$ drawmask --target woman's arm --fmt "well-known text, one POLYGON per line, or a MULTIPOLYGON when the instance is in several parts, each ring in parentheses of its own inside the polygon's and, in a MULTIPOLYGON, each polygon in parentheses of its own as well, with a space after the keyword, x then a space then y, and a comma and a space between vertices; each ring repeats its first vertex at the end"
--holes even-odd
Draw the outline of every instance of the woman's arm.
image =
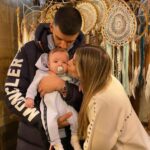
POLYGON ((123 109, 118 109, 118 106, 108 102, 103 99, 93 99, 89 106, 88 113, 89 123, 87 131, 87 137, 84 144, 84 150, 98 150, 100 149, 105 150, 109 150, 113 148, 117 141, 117 139, 120 133, 120 129, 122 129, 123 123, 123 118, 124 120, 123 113, 124 115, 123 109))

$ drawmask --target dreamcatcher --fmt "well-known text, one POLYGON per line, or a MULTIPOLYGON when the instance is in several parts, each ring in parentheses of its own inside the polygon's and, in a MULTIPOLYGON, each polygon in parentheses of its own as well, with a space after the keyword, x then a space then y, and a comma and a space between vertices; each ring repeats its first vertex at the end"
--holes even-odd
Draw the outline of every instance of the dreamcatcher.
POLYGON ((86 0, 86 2, 90 2, 94 7, 95 10, 96 8, 97 16, 96 25, 95 26, 96 30, 100 30, 103 20, 106 14, 107 9, 108 11, 108 6, 105 0, 86 0))
POLYGON ((67 4, 75 5, 74 4, 75 0, 47 0, 45 4, 45 6, 44 4, 42 9, 43 15, 44 17, 42 18, 44 18, 42 22, 50 23, 53 22, 53 19, 57 10, 61 7, 67 4))
POLYGON ((36 28, 36 27, 41 21, 42 17, 41 13, 42 13, 40 6, 34 6, 32 2, 29 3, 29 2, 22 0, 18 1, 17 14, 17 18, 18 34, 18 44, 19 50, 21 46, 27 42, 34 39, 34 32, 36 28), (21 2, 22 6, 22 9, 23 13, 20 12, 19 2, 21 2), (22 20, 20 20, 20 14, 24 15, 23 16, 22 20))
POLYGON ((132 71, 133 79, 136 78, 137 80, 137 81, 132 80, 131 83, 133 84, 131 84, 135 89, 135 86, 138 86, 134 82, 140 81, 138 82, 140 86, 144 85, 145 82, 146 84, 145 89, 146 95, 145 93, 146 100, 148 100, 150 96, 150 92, 146 92, 146 91, 150 91, 150 88, 148 88, 150 85, 149 75, 150 70, 149 63, 150 65, 150 60, 149 49, 150 51, 148 44, 149 46, 148 40, 149 42, 148 31, 148 11, 147 7, 148 5, 145 1, 141 2, 140 2, 136 0, 129 0, 128 3, 128 4, 136 16, 137 24, 138 22, 137 30, 135 38, 136 43, 139 45, 138 52, 136 51, 134 54, 132 51, 132 59, 136 58, 137 61, 132 60, 132 71), (133 64, 136 67, 134 68, 133 69, 133 64), (137 70, 138 70, 138 73, 134 72, 137 70), (136 85, 134 86, 132 85, 136 85))
POLYGON ((21 22, 20 19, 20 15, 19 17, 20 11, 19 7, 17 10, 17 14, 18 30, 18 46, 21 47, 21 45, 29 41, 34 39, 34 35, 35 31, 36 28, 39 23, 51 23, 53 20, 53 18, 57 10, 65 4, 72 3, 73 3, 73 0, 68 1, 62 0, 39 0, 28 3, 26 1, 22 0, 20 0, 23 6, 23 18, 21 22))
POLYGON ((84 34, 88 34, 94 27, 96 25, 97 19, 97 12, 95 8, 92 4, 93 3, 87 2, 79 2, 76 6, 76 7, 79 11, 81 13, 82 19, 82 25, 81 29, 84 34))
POLYGON ((112 72, 122 83, 128 95, 130 95, 129 80, 129 74, 128 70, 129 66, 129 44, 134 38, 136 33, 137 25, 136 18, 134 14, 130 8, 124 1, 120 0, 121 1, 115 1, 108 10, 108 11, 103 22, 102 30, 103 40, 103 45, 105 45, 108 53, 112 59, 113 64, 112 67, 112 72))
POLYGON ((148 30, 148 12, 146 8, 143 3, 139 2, 141 1, 134 0, 130 0, 126 3, 130 6, 130 8, 133 12, 135 14, 137 22, 137 30, 135 38, 134 36, 135 41, 136 41, 140 40, 143 35, 149 33, 147 32, 148 30))
POLYGON ((76 6, 76 7, 80 12, 82 16, 82 31, 85 35, 86 43, 94 45, 99 45, 99 44, 101 41, 102 40, 101 29, 102 22, 108 8, 106 2, 103 0, 95 0, 97 1, 91 0, 87 0, 83 2, 78 2, 76 6))
POLYGON ((108 7, 112 7, 111 6, 113 3, 114 2, 117 0, 105 0, 106 3, 108 7))
POLYGON ((22 42, 23 44, 29 41, 34 39, 34 33, 37 26, 41 21, 40 22, 41 13, 40 9, 38 10, 37 8, 35 9, 32 8, 32 10, 28 9, 26 11, 22 20, 21 25, 22 42))
POLYGON ((82 25, 81 29, 85 36, 85 41, 86 43, 90 43, 91 39, 92 37, 93 39, 93 43, 96 42, 97 42, 95 36, 91 36, 94 34, 91 34, 92 31, 95 27, 97 22, 98 16, 96 8, 90 0, 90 2, 88 1, 84 2, 78 2, 76 6, 76 7, 79 11, 82 17, 82 25))
POLYGON ((52 23, 53 21, 53 19, 57 10, 64 5, 62 4, 64 3, 58 3, 54 4, 49 7, 45 9, 45 18, 44 22, 48 23, 52 23))

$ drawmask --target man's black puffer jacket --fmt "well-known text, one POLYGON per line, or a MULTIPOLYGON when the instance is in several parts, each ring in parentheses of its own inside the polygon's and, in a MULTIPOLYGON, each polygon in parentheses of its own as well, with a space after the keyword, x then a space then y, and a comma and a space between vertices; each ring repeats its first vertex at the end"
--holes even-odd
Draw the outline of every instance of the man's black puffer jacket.
MULTIPOLYGON (((43 129, 40 115, 39 108, 40 96, 38 95, 36 96, 35 101, 35 108, 26 108, 24 102, 24 98, 26 94, 27 89, 34 77, 36 70, 35 64, 38 59, 42 53, 47 52, 47 53, 50 51, 48 47, 47 36, 49 34, 51 34, 48 24, 40 24, 37 29, 36 32, 35 37, 35 41, 32 41, 27 43, 19 50, 11 64, 9 68, 5 84, 5 90, 7 98, 6 97, 6 102, 11 111, 20 117, 20 119, 18 133, 17 150, 48 150, 49 148, 49 144, 46 137, 44 129, 43 129)), ((73 85, 68 85, 70 93, 71 94, 68 94, 67 102, 71 105, 75 105, 75 108, 79 109, 81 103, 81 99, 82 99, 81 93, 78 93, 75 86, 73 85)), ((77 47, 82 44, 83 40, 83 37, 82 32, 78 37, 73 47, 69 52, 70 58, 72 57, 77 47)), ((67 139, 63 139, 62 143, 67 141, 67 146, 66 150, 70 150, 69 145, 69 140, 67 139)))

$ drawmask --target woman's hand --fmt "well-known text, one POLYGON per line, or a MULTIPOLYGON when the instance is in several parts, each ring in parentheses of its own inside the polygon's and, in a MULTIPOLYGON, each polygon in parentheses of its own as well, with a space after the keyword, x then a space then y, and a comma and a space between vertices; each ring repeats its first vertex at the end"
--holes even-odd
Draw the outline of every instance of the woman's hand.
POLYGON ((41 80, 39 84, 38 91, 40 93, 41 97, 43 96, 47 93, 53 92, 54 91, 58 91, 64 88, 65 84, 65 81, 64 81, 56 75, 54 74, 49 74, 49 75, 45 77, 41 80))

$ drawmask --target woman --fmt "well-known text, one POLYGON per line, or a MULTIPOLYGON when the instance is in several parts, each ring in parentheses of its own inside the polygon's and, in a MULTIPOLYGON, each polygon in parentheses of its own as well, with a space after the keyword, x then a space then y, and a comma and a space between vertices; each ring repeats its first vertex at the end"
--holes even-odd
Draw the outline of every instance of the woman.
POLYGON ((68 69, 71 74, 79 79, 81 84, 80 88, 82 89, 84 96, 81 108, 79 114, 79 136, 85 140, 84 145, 84 150, 150 150, 150 141, 148 136, 138 118, 134 111, 126 94, 121 84, 115 77, 111 75, 111 69, 112 63, 110 58, 106 52, 101 48, 88 45, 83 46, 85 47, 78 48, 73 59, 69 63, 68 69))

